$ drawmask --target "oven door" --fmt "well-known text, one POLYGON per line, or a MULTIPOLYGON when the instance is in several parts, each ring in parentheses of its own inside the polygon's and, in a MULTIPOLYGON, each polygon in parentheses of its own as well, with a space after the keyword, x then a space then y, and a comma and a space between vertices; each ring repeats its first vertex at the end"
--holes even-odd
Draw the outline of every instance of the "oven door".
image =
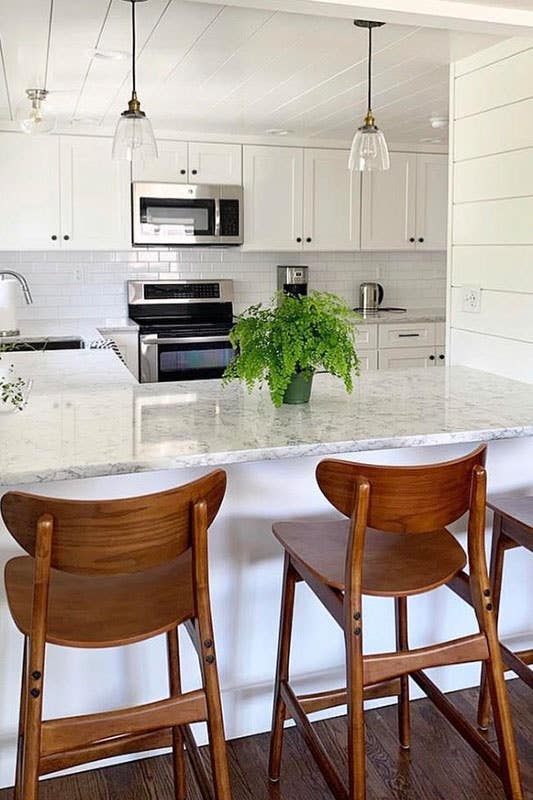
POLYGON ((220 378, 233 357, 234 351, 228 336, 177 337, 167 338, 149 334, 140 336, 140 382, 160 382, 220 378))
POLYGON ((162 245, 211 244, 219 242, 220 224, 219 187, 205 185, 201 186, 166 183, 133 183, 132 188, 133 226, 133 245, 162 245))

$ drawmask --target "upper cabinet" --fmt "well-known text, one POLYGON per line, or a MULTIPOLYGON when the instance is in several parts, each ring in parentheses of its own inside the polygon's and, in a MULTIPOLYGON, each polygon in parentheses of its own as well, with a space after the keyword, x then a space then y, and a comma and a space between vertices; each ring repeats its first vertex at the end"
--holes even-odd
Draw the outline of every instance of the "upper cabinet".
POLYGON ((42 250, 59 249, 123 249, 130 246, 131 240, 129 229, 129 170, 127 164, 111 161, 111 140, 107 138, 68 136, 29 137, 21 133, 0 133, 0 140, 3 156, 0 162, 0 180, 4 190, 0 199, 0 249, 42 250))
POLYGON ((392 152, 391 157, 391 168, 386 172, 363 172, 361 231, 361 246, 363 250, 442 250, 446 248, 447 214, 447 156, 439 154, 419 154, 392 152))
POLYGON ((27 249, 54 249, 60 247, 59 147, 58 137, 35 137, 14 133, 1 133, 0 138, 2 157, 0 161, 0 184, 3 190, 0 194, 0 250, 27 249))
POLYGON ((111 142, 108 138, 60 136, 61 218, 61 247, 75 250, 82 249, 125 249, 131 246, 130 215, 130 171, 128 162, 111 160, 111 142))
POLYGON ((347 167, 348 151, 323 149, 304 149, 304 218, 303 223, 304 249, 325 251, 330 250, 345 251, 358 250, 360 246, 360 177, 358 173, 349 171, 347 167))
POLYGON ((303 149, 263 146, 244 146, 243 151, 244 207, 244 236, 246 248, 260 251, 279 250, 300 250, 303 239, 303 149))
POLYGON ((186 142, 158 140, 158 159, 133 164, 133 180, 139 181, 240 185, 242 181, 242 148, 240 144, 231 144, 186 142))
POLYGON ((313 250, 355 250, 359 248, 360 188, 359 176, 347 170, 347 152, 327 149, 309 149, 269 146, 244 146, 243 170, 245 223, 244 228, 245 248, 251 250, 282 250, 286 251, 313 250))

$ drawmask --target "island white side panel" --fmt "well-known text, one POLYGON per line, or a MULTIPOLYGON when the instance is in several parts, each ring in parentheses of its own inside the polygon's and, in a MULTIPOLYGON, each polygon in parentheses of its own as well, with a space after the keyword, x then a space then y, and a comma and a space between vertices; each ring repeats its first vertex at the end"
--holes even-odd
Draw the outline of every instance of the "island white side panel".
MULTIPOLYGON (((228 466, 228 493, 210 535, 210 563, 213 609, 227 736, 234 738, 269 729, 276 653, 283 553, 270 532, 273 520, 300 517, 332 516, 332 511, 314 483, 314 471, 319 458, 309 457, 228 466)), ((167 688, 164 638, 122 648, 91 651, 48 647, 44 715, 69 715, 147 702, 165 696, 167 688)), ((296 686, 305 692, 341 685, 343 681, 343 645, 341 633, 305 585, 297 588, 292 672, 296 686)), ((3 640, 0 661, 0 787, 13 784, 22 638, 11 621, 2 587, 0 598, 0 634, 3 640)), ((412 647, 471 632, 476 627, 472 611, 446 588, 410 600, 412 647)), ((206 473, 205 467, 74 481, 23 488, 64 497, 111 497, 160 490, 206 473)), ((533 641, 530 610, 533 605, 533 560, 519 550, 508 553, 501 616, 502 637, 528 645, 533 641), (512 584, 512 595, 505 589, 512 584)), ((491 491, 533 491, 533 439, 491 441, 488 465, 491 491)), ((387 650, 394 647, 392 601, 368 597, 365 602, 365 651, 387 650)), ((383 463, 425 463, 453 457, 472 449, 472 445, 409 448, 352 455, 346 458, 383 463)), ((446 691, 477 684, 480 672, 477 664, 438 670, 437 680, 446 691)), ((183 636, 184 688, 192 688, 198 679, 197 661, 187 637, 183 636)), ((3 562, 20 552, 4 527, 0 532, 0 555, 3 562)), ((205 741, 203 726, 197 726, 198 740, 205 741)), ((462 523, 454 527, 463 541, 462 523)))

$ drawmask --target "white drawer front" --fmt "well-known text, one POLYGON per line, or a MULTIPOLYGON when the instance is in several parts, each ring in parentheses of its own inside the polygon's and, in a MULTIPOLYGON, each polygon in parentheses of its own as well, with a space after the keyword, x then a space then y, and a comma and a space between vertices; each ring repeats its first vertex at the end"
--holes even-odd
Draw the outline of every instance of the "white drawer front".
POLYGON ((388 323, 379 325, 379 348, 388 348, 432 346, 435 344, 435 323, 418 323, 414 324, 402 323, 388 323))
POLYGON ((374 370, 378 369, 378 350, 364 350, 358 353, 360 363, 360 368, 361 372, 374 370))
POLYGON ((356 325, 356 346, 358 350, 369 349, 376 349, 378 337, 377 325, 356 325))
POLYGON ((444 322, 435 323, 435 344, 443 349, 445 342, 446 330, 446 326, 444 322))
POLYGON ((384 349, 379 351, 379 369, 403 369, 435 366, 436 362, 435 352, 433 347, 415 347, 405 348, 404 347, 384 349))

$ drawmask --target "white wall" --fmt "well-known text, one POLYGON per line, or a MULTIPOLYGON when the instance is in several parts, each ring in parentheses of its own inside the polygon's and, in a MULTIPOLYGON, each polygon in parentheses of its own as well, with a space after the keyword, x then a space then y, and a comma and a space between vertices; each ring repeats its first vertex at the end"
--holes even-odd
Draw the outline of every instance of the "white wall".
POLYGON ((451 362, 465 364, 533 383, 533 40, 516 39, 503 42, 453 65, 451 75, 451 242, 448 273, 451 362), (464 312, 462 305, 464 287, 481 287, 481 308, 479 313, 464 312))
POLYGON ((352 305, 358 304, 358 287, 363 280, 379 280, 385 287, 385 304, 423 308, 445 308, 446 255, 442 252, 394 253, 389 252, 321 253, 246 253, 234 248, 173 249, 139 249, 121 252, 0 252, 0 267, 14 267, 27 277, 34 299, 33 306, 25 306, 20 295, 19 319, 67 319, 87 317, 100 320, 122 317, 127 313, 125 282, 129 279, 155 279, 169 275, 173 278, 230 278, 234 281, 235 307, 238 313, 252 303, 268 301, 276 289, 276 264, 308 264, 311 288, 340 294, 352 305))

